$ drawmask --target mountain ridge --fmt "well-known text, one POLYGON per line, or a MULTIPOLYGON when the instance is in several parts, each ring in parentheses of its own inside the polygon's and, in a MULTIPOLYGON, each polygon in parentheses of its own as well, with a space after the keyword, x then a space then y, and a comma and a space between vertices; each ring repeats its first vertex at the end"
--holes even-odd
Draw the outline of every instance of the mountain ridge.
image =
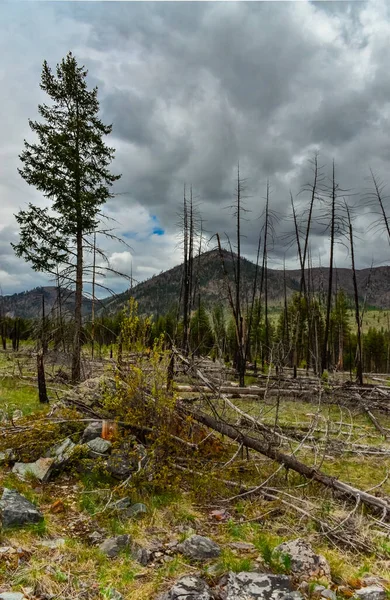
MULTIPOLYGON (((166 314, 177 302, 180 296, 182 265, 177 266, 156 275, 119 294, 101 299, 97 307, 97 313, 115 314, 122 308, 131 295, 138 301, 141 314, 166 314)), ((196 297, 196 305, 199 296, 206 305, 211 306, 219 303, 228 304, 227 287, 220 256, 218 250, 211 250, 194 258, 194 293, 196 297)), ((53 285, 9 295, 0 296, 0 309, 2 313, 11 316, 30 318, 37 318, 41 316, 42 308, 42 294, 45 294, 45 305, 47 314, 54 309, 58 298, 58 288, 53 285)), ((361 301, 367 294, 367 303, 378 308, 390 309, 390 265, 356 270, 359 294, 361 301)), ((270 306, 282 305, 284 294, 284 278, 288 297, 299 290, 301 274, 300 269, 288 270, 267 269, 268 279, 268 294, 270 306)), ((242 256, 241 261, 242 287, 242 300, 250 302, 256 265, 242 256)), ((335 268, 333 290, 343 289, 347 296, 352 298, 353 294, 352 270, 344 268, 335 268)), ((316 267, 311 270, 310 278, 313 288, 317 292, 326 291, 329 267, 316 267)), ((74 291, 63 290, 65 301, 63 311, 71 313, 74 305, 74 291)), ((224 251, 224 262, 232 284, 234 279, 234 270, 231 253, 224 251)), ((91 299, 83 297, 83 313, 86 317, 91 311, 91 299)), ((258 271, 258 286, 261 278, 261 267, 258 271)))

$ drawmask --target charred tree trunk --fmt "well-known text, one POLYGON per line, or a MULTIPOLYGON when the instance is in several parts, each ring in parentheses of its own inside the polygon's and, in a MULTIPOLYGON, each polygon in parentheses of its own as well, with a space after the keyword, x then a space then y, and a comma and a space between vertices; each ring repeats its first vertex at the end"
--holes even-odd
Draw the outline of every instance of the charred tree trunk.
POLYGON ((183 273, 183 351, 186 356, 188 354, 189 346, 189 306, 190 300, 189 293, 190 289, 188 253, 189 245, 188 235, 189 231, 188 226, 188 211, 185 186, 184 188, 183 205, 183 238, 184 250, 183 273))
POLYGON ((337 188, 335 180, 335 165, 333 160, 332 173, 331 204, 330 242, 330 252, 329 271, 328 286, 326 310, 326 316, 324 337, 322 353, 321 370, 323 372, 328 368, 329 352, 328 344, 330 328, 330 319, 332 299, 333 274, 334 252, 336 205, 336 200, 337 188))
POLYGON ((355 314, 355 319, 357 327, 357 375, 359 385, 363 385, 363 373, 362 354, 361 331, 361 326, 358 291, 357 280, 356 275, 354 251, 353 228, 349 209, 346 203, 346 207, 349 230, 349 236, 351 255, 351 264, 354 292, 355 314))
POLYGON ((265 213, 266 224, 264 234, 263 265, 264 263, 264 306, 265 328, 265 357, 268 362, 268 358, 269 360, 270 346, 269 324, 268 317, 268 249, 267 245, 268 239, 269 205, 269 182, 267 179, 266 204, 266 215, 265 213))
POLYGON ((39 403, 49 403, 47 392, 45 373, 44 364, 44 355, 42 349, 37 352, 37 379, 38 385, 39 403))
POLYGON ((64 331, 63 323, 62 304, 62 295, 59 276, 58 267, 57 268, 57 294, 58 316, 58 324, 57 324, 59 335, 59 339, 62 344, 63 350, 65 354, 66 351, 66 345, 64 331))
POLYGON ((45 301, 44 292, 42 295, 42 313, 41 334, 41 345, 43 355, 47 354, 48 350, 47 328, 45 309, 45 301))
POLYGON ((236 206, 237 254, 236 279, 236 303, 237 325, 237 336, 238 340, 237 355, 237 367, 239 378, 239 385, 243 387, 245 386, 245 373, 246 369, 245 352, 245 347, 243 325, 243 318, 241 310, 241 212, 242 208, 241 203, 241 184, 239 167, 238 165, 237 176, 237 202, 236 206))
MULTIPOLYGON (((96 232, 94 232, 93 241, 93 257, 92 280, 92 294, 91 317, 91 355, 92 361, 94 358, 95 331, 95 289, 96 267, 96 232)), ((132 277, 131 279, 131 286, 132 284, 132 277)))

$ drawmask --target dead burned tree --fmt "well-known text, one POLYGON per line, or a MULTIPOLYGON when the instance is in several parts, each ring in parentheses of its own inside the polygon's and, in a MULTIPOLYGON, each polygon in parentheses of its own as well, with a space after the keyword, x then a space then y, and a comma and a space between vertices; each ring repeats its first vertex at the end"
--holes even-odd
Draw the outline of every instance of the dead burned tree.
POLYGON ((238 165, 237 174, 236 214, 236 225, 237 231, 236 236, 237 250, 236 273, 236 286, 235 295, 237 342, 237 368, 239 376, 239 384, 244 387, 245 383, 246 357, 244 335, 244 326, 243 317, 241 309, 241 214, 243 209, 242 206, 242 185, 240 175, 239 167, 238 165))
MULTIPOLYGON (((267 181, 266 196, 265 215, 263 243, 262 278, 261 276, 260 299, 263 289, 263 282, 264 284, 264 314, 265 336, 265 353, 263 353, 263 360, 268 358, 270 347, 269 325, 268 318, 268 271, 267 273, 268 265, 268 239, 270 224, 269 199, 270 190, 269 181, 267 181)), ((260 302, 259 306, 261 306, 260 302)))
POLYGON ((186 192, 186 187, 184 184, 183 199, 183 214, 182 218, 183 238, 183 265, 182 288, 182 294, 183 304, 182 308, 183 320, 183 341, 182 339, 183 352, 187 355, 189 352, 190 328, 191 313, 193 304, 193 281, 194 259, 195 220, 192 185, 190 191, 190 198, 188 203, 186 192))
POLYGON ((335 178, 335 164, 333 160, 332 167, 332 174, 331 191, 330 195, 331 203, 330 232, 330 247, 329 270, 328 284, 326 308, 326 313, 325 328, 322 352, 321 365, 321 371, 323 372, 327 369, 329 360, 328 356, 329 352, 328 344, 330 328, 330 321, 332 298, 333 275, 334 257, 335 230, 336 224, 336 210, 337 186, 335 178))
POLYGON ((384 226, 387 234, 389 243, 390 243, 390 225, 388 217, 386 212, 385 205, 384 189, 385 187, 384 183, 379 181, 376 177, 371 169, 370 170, 374 188, 373 192, 369 194, 367 199, 369 200, 372 205, 374 203, 379 205, 380 213, 380 219, 375 222, 373 226, 384 226))
POLYGON ((350 211, 346 202, 345 206, 347 214, 349 234, 349 238, 351 257, 351 263, 353 283, 354 292, 355 314, 355 318, 357 329, 357 378, 360 385, 363 385, 363 375, 362 352, 361 329, 361 323, 359 309, 359 302, 355 263, 353 231, 350 211))
POLYGON ((37 353, 37 377, 38 387, 39 403, 48 403, 49 401, 47 393, 45 372, 44 365, 44 356, 43 351, 41 348, 37 353))
MULTIPOLYGON (((91 316, 91 355, 92 361, 94 358, 95 331, 95 294, 96 272, 96 231, 94 231, 93 238, 93 253, 92 276, 92 293, 91 316)), ((132 280, 131 283, 132 286, 132 280)))
MULTIPOLYGON (((237 182, 235 203, 233 207, 234 213, 236 220, 236 255, 231 251, 231 260, 234 276, 234 291, 232 289, 225 261, 224 252, 222 248, 220 237, 218 233, 216 235, 218 246, 225 282, 227 287, 229 304, 232 311, 235 327, 235 338, 236 342, 235 359, 235 363, 239 378, 239 386, 244 387, 245 383, 246 361, 246 346, 244 326, 244 318, 241 303, 241 241, 241 224, 242 214, 245 209, 242 204, 242 181, 240 177, 239 165, 237 171, 237 182)), ((228 240, 230 248, 231 248, 230 240, 228 240)))
MULTIPOLYGON (((293 342, 292 354, 293 374, 294 380, 297 376, 298 356, 297 348, 300 331, 302 324, 302 319, 301 302, 302 292, 306 293, 305 268, 302 253, 299 230, 292 192, 290 192, 290 196, 296 241, 297 245, 298 255, 301 271, 301 281, 299 293, 299 301, 298 310, 296 313, 296 317, 294 325, 293 342)), ((307 231, 306 239, 308 240, 308 229, 307 231)), ((310 335, 309 339, 308 343, 310 343, 310 335)), ((310 207, 312 211, 312 205, 310 207)))
POLYGON ((321 194, 323 191, 323 185, 324 177, 322 172, 322 168, 318 165, 318 153, 315 154, 311 162, 312 163, 313 177, 313 182, 305 186, 302 191, 306 191, 310 192, 310 199, 305 232, 304 245, 302 254, 301 265, 302 269, 301 274, 300 290, 304 290, 306 286, 305 275, 306 263, 308 258, 310 234, 313 218, 313 214, 315 202, 321 198, 321 194))
POLYGON ((188 258, 189 241, 188 210, 185 185, 184 187, 183 198, 183 244, 184 248, 183 261, 183 345, 183 352, 187 355, 189 349, 188 345, 189 341, 189 293, 190 289, 189 266, 189 256, 188 258))
POLYGON ((275 224, 279 221, 277 213, 270 208, 270 195, 271 191, 269 179, 267 181, 266 188, 265 205, 264 210, 261 216, 264 220, 260 233, 260 238, 262 238, 262 264, 258 299, 255 322, 254 324, 255 330, 255 353, 260 346, 261 353, 261 357, 263 368, 265 362, 269 362, 271 347, 271 340, 270 325, 268 317, 268 266, 269 250, 274 241, 275 235, 275 224), (262 321, 262 310, 264 307, 264 335, 265 333, 264 348, 258 336, 262 321))

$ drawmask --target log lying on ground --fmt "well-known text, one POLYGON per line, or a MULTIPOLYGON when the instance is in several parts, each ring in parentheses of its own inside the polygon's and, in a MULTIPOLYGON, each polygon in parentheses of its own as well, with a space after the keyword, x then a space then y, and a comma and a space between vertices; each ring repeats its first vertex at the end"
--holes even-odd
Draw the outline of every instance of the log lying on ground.
POLYGON ((363 407, 365 412, 368 416, 375 427, 381 434, 387 440, 389 436, 387 431, 383 428, 367 405, 363 404, 363 407))
MULTIPOLYGON (((269 387, 256 387, 252 386, 244 387, 240 387, 226 384, 216 388, 219 394, 223 394, 237 396, 247 396, 252 398, 268 396, 292 397, 295 398, 312 397, 325 389, 313 385, 304 387, 299 385, 293 386, 277 386, 275 380, 269 387)), ((326 390, 326 397, 335 401, 343 400, 351 402, 355 404, 369 399, 371 402, 377 400, 390 399, 390 395, 379 388, 370 388, 366 390, 359 390, 359 395, 354 388, 344 388, 341 386, 332 386, 330 390, 326 390)), ((215 394, 216 392, 211 389, 209 385, 198 385, 176 384, 175 389, 180 392, 215 394)))
MULTIPOLYGON (((225 385, 220 387, 218 391, 223 394, 252 396, 254 397, 259 396, 263 396, 265 392, 279 395, 281 396, 286 395, 313 395, 318 392, 318 388, 313 388, 310 390, 302 390, 298 387, 295 389, 290 388, 286 389, 281 387, 280 388, 252 387, 247 387, 227 386, 225 385)), ((208 386, 184 385, 176 384, 175 388, 181 392, 210 392, 211 390, 208 386)))
POLYGON ((242 433, 238 428, 219 420, 208 414, 193 410, 187 406, 180 405, 179 410, 190 416, 195 420, 220 433, 242 444, 246 447, 254 450, 296 472, 311 480, 321 483, 327 487, 336 491, 348 499, 352 497, 357 501, 363 503, 372 509, 380 510, 385 517, 390 510, 390 504, 380 498, 363 491, 315 469, 301 462, 292 455, 285 454, 273 445, 242 433))
MULTIPOLYGON (((385 500, 343 482, 299 461, 294 455, 285 454, 277 448, 278 440, 270 429, 262 423, 258 423, 262 430, 268 432, 268 439, 263 441, 243 433, 239 428, 185 404, 181 401, 177 406, 178 410, 197 421, 241 444, 246 447, 255 451, 302 475, 306 478, 317 482, 335 491, 348 500, 354 498, 356 502, 363 503, 371 509, 382 511, 382 519, 386 518, 390 510, 390 504, 385 500)), ((193 367, 189 361, 174 350, 183 363, 214 393, 218 395, 218 390, 214 384, 208 380, 200 370, 193 367)), ((226 397, 226 402, 231 406, 230 402, 226 397)), ((224 396, 219 393, 220 398, 224 396)))

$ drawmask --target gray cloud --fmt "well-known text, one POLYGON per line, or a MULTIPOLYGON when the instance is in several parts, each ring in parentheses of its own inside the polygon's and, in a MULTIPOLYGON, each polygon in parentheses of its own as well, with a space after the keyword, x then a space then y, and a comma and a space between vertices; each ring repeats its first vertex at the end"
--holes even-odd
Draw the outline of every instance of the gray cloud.
MULTIPOLYGON (((295 249, 288 248, 282 232, 291 231, 289 191, 296 196, 297 209, 304 217, 309 195, 297 194, 311 176, 308 160, 317 149, 327 177, 334 157, 340 187, 361 192, 366 186, 370 167, 386 180, 390 155, 390 84, 388 79, 390 19, 388 4, 373 1, 365 2, 316 3, 188 2, 127 3, 123 2, 39 2, 0 4, 0 50, 3 56, 0 122, 2 134, 0 149, 0 282, 7 293, 26 288, 36 279, 27 265, 13 257, 8 240, 17 234, 13 214, 29 200, 45 203, 36 191, 29 189, 15 172, 24 137, 30 136, 26 119, 36 117, 38 103, 44 98, 39 88, 41 63, 45 58, 54 66, 70 49, 89 70, 90 85, 98 85, 103 119, 114 126, 110 143, 118 150, 112 171, 124 173, 115 190, 117 194, 107 206, 107 213, 118 220, 118 233, 126 234, 132 248, 131 254, 111 242, 105 246, 114 264, 129 268, 129 259, 139 280, 174 264, 181 259, 176 237, 177 212, 181 206, 183 183, 192 184, 210 235, 216 231, 234 233, 234 224, 227 206, 232 205, 238 160, 245 183, 246 206, 249 210, 243 242, 244 251, 251 259, 255 255, 267 178, 271 181, 271 203, 280 218, 270 263, 279 266, 286 254, 287 266, 296 266, 295 249), (153 235, 156 219, 165 232, 163 236, 153 235)), ((357 259, 360 267, 388 260, 388 240, 367 231, 371 217, 361 205, 356 225, 358 238, 357 259)), ((327 231, 314 222, 311 246, 313 261, 326 263, 328 250, 327 231)), ((337 265, 348 264, 349 259, 341 245, 336 255, 337 265)), ((117 289, 127 286, 114 277, 109 284, 117 289)))

